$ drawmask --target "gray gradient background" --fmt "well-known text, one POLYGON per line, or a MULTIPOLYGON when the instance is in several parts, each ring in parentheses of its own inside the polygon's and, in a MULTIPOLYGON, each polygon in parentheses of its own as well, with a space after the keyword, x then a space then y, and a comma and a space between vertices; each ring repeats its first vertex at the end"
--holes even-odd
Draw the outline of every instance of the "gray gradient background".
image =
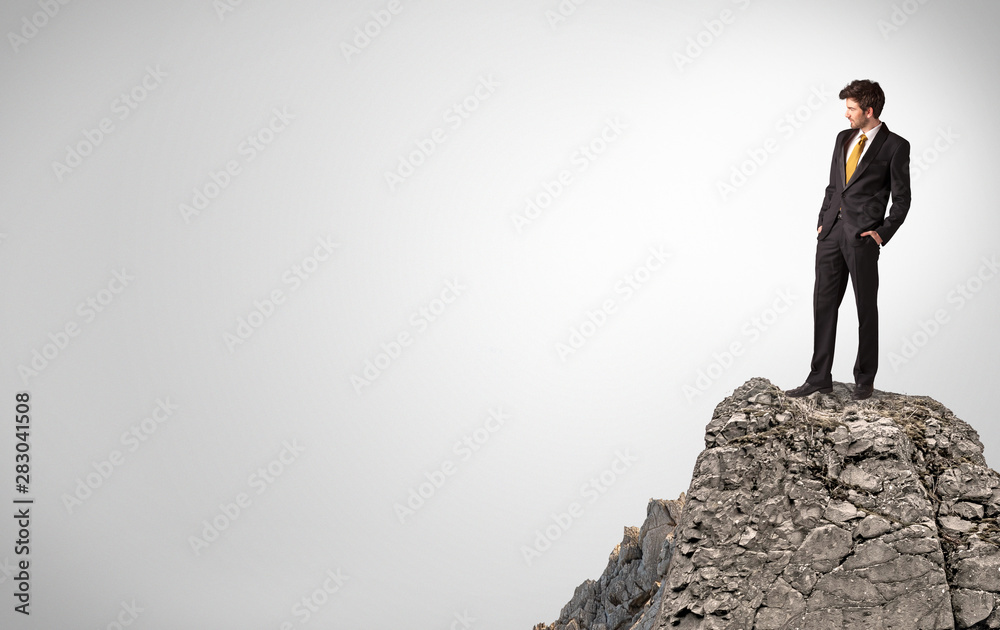
MULTIPOLYGON (((207 1, 68 3, 23 45, 0 52, 0 182, 0 332, 4 417, 11 418, 17 390, 32 394, 32 616, 13 613, 13 576, 0 572, 0 626, 31 628, 112 628, 124 601, 142 607, 134 628, 448 628, 464 614, 476 629, 522 629, 555 618, 580 581, 599 575, 624 526, 641 524, 649 497, 673 498, 686 489, 713 405, 745 380, 759 374, 786 388, 801 384, 809 366, 815 225, 836 133, 847 126, 836 92, 854 77, 879 79, 888 95, 882 121, 911 142, 915 163, 912 213, 881 256, 881 389, 934 396, 979 430, 991 465, 1000 452, 995 406, 1000 280, 975 280, 985 258, 997 256, 1000 221, 994 191, 997 140, 997 2, 674 2, 588 0, 555 26, 546 17, 560 2, 400 2, 401 9, 361 53, 346 59, 341 47, 388 2, 245 1, 221 16, 207 1), (242 170, 205 211, 187 222, 178 209, 232 159, 242 170), (242 491, 253 501, 209 547, 195 554, 189 540, 242 491), (510 219, 565 168, 573 180, 550 206, 519 233, 510 219), (246 342, 229 349, 224 337, 276 288, 286 299, 246 342), (404 523, 393 509, 447 459, 456 472, 404 523), (115 129, 61 182, 52 167, 107 116, 115 129), (383 176, 438 127, 446 139, 392 192, 383 176), (281 278, 326 236, 340 246, 296 291, 281 278), (403 331, 413 340, 360 395, 350 381, 403 331), (80 505, 68 510, 64 498, 116 449, 125 461, 80 505), (295 117, 252 162, 239 153, 240 143, 269 123, 276 107, 295 117), (349 579, 305 625, 292 609, 336 570, 349 579), (522 551, 575 501, 583 514, 529 565, 522 551), (80 332, 27 384, 18 371, 71 321, 80 332), (557 348, 608 299, 616 309, 579 350, 563 359, 557 348), (120 439, 167 398, 178 407, 133 453, 120 439), (167 76, 121 121, 112 102, 157 66, 167 76), (452 448, 499 408, 509 417, 466 461, 452 448), (646 263, 650 246, 668 251, 671 258, 628 298, 615 285, 646 263), (135 278, 90 322, 76 308, 101 292, 121 268, 135 278), (771 138, 776 151, 724 199, 717 186, 771 138), (582 173, 573 155, 617 118, 623 130, 582 173), (285 441, 305 449, 258 495, 250 477, 281 455, 285 441), (446 122, 447 111, 491 77, 496 87, 456 129, 446 122), (450 280, 466 287, 424 331, 410 319, 438 298, 450 280), (745 350, 694 398, 684 392, 735 341, 745 350), (611 468, 620 451, 633 459, 594 502, 580 488, 611 468), (674 60, 698 34, 709 45, 683 69, 674 60), (890 364, 906 338, 925 343, 904 363, 890 364), (927 340, 918 331, 940 309, 949 321, 927 340), (726 9, 733 16, 716 37, 701 32, 726 9), (768 313, 781 290, 793 297, 784 313, 768 313), (948 300, 958 284, 976 289, 973 300, 948 300), (747 327, 763 315, 770 324, 755 338, 747 327), (793 133, 778 122, 798 116, 793 133)), ((850 381, 857 336, 851 295, 842 308, 836 380, 850 381)), ((0 502, 15 499, 10 421, 0 433, 0 502)), ((40 5, 19 0, 2 3, 3 32, 19 32, 40 5)), ((14 564, 13 522, 0 520, 0 567, 14 564)))

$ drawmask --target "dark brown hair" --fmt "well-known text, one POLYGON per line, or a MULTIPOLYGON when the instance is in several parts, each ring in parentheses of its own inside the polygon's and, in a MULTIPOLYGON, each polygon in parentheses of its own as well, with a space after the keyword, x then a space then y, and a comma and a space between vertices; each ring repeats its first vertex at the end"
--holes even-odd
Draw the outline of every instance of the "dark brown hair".
POLYGON ((842 89, 839 94, 840 99, 850 98, 855 100, 866 113, 868 108, 872 108, 874 117, 879 118, 885 102, 885 97, 883 91, 877 82, 873 82, 869 80, 854 80, 842 89))

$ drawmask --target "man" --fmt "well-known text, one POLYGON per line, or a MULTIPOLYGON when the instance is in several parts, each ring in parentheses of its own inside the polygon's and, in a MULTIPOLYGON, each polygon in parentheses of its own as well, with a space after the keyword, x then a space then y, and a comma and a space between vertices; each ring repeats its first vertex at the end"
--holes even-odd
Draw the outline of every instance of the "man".
POLYGON ((814 315, 814 344, 810 373, 802 386, 787 391, 786 395, 794 398, 832 390, 832 370, 839 307, 844 296, 849 275, 854 290, 859 322, 859 346, 854 371, 855 386, 852 398, 862 400, 872 396, 878 360, 878 314, 877 310, 878 260, 881 246, 887 245, 904 220, 910 206, 909 143, 891 131, 879 119, 885 100, 880 84, 866 80, 855 80, 842 89, 838 98, 845 99, 850 128, 839 133, 834 147, 830 178, 819 214, 813 307, 814 315), (886 209, 891 195, 892 204, 886 218, 886 209))

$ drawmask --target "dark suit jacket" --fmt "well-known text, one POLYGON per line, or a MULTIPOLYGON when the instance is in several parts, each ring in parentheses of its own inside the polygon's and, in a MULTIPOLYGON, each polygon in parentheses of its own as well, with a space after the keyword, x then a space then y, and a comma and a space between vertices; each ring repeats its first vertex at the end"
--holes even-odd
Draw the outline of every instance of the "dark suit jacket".
POLYGON ((846 157, 845 145, 857 130, 848 128, 838 134, 833 153, 830 179, 821 208, 817 227, 823 227, 817 238, 821 240, 829 236, 839 209, 846 227, 853 233, 857 244, 865 242, 859 237, 860 233, 875 229, 885 245, 904 221, 910 205, 909 142, 893 132, 883 123, 857 167, 849 182, 845 182, 846 157), (885 211, 891 194, 892 203, 887 218, 885 211))

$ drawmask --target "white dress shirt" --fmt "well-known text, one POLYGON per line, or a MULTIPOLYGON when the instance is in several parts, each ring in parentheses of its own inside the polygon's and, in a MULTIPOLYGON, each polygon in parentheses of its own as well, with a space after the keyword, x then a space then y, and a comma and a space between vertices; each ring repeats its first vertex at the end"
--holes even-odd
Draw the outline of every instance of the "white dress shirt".
MULTIPOLYGON (((867 139, 864 146, 860 157, 859 158, 859 164, 865 153, 871 145, 875 136, 882 126, 881 121, 877 126, 870 130, 864 133, 867 139)), ((845 161, 852 153, 860 138, 861 133, 857 133, 851 137, 845 148, 845 161)))

